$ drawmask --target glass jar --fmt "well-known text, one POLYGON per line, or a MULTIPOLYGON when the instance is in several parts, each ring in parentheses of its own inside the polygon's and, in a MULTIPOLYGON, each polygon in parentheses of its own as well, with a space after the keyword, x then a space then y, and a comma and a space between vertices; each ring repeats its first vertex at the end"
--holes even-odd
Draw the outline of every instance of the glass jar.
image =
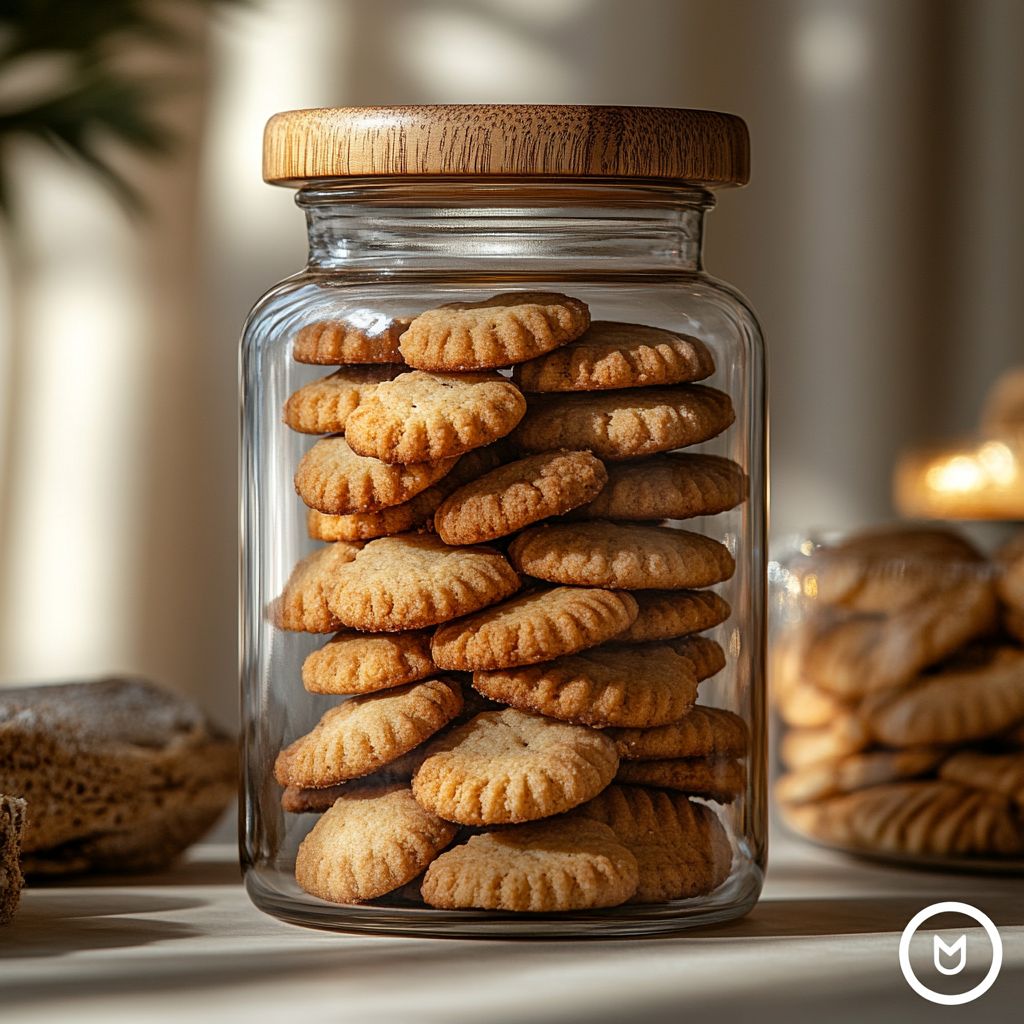
POLYGON ((242 859, 249 894, 259 908, 289 922, 341 930, 447 936, 653 935, 743 915, 758 900, 767 856, 764 722, 766 457, 764 349, 756 318, 739 294, 703 272, 700 243, 713 187, 746 182, 746 129, 737 118, 705 112, 573 107, 436 107, 292 112, 269 123, 265 178, 295 186, 309 226, 308 266, 257 303, 242 338, 242 667, 245 771, 242 859))

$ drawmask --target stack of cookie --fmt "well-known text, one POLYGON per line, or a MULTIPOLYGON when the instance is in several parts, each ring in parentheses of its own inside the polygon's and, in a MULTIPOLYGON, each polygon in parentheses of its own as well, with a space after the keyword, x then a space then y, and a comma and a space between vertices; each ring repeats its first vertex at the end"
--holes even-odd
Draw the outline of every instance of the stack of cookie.
POLYGON ((787 729, 781 742, 781 757, 786 769, 775 790, 786 819, 797 831, 838 847, 923 858, 1018 858, 1024 855, 1024 655, 1019 636, 1005 630, 1020 621, 1012 603, 1000 608, 999 594, 1012 596, 1014 575, 1024 551, 1019 544, 1004 555, 1004 574, 958 534, 938 529, 904 528, 865 533, 805 559, 796 576, 805 598, 804 615, 774 643, 771 680, 775 702, 787 729))
POLYGON ((695 706, 699 684, 726 666, 721 646, 700 634, 726 620, 731 608, 711 587, 733 576, 734 556, 717 540, 664 525, 665 521, 724 513, 746 500, 746 477, 736 462, 708 455, 667 453, 721 434, 735 419, 729 395, 695 382, 714 373, 713 357, 700 340, 649 326, 592 321, 583 301, 557 293, 511 292, 477 302, 450 303, 408 320, 382 318, 374 332, 341 320, 309 325, 293 341, 296 360, 342 367, 289 397, 284 420, 295 430, 323 435, 298 463, 294 485, 306 505, 309 537, 330 542, 299 563, 270 612, 278 629, 337 634, 305 660, 301 677, 308 692, 347 697, 279 754, 275 767, 286 811, 323 813, 299 849, 295 877, 307 892, 335 902, 363 902, 414 885, 432 907, 559 911, 688 898, 714 891, 730 873, 733 849, 719 817, 704 801, 731 802, 744 791, 748 733, 744 720, 728 710, 695 706))

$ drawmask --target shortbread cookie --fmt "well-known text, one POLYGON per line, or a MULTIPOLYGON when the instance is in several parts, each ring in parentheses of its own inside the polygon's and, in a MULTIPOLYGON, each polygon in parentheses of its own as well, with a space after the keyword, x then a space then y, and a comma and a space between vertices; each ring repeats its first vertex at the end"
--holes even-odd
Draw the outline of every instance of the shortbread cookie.
POLYGON ((359 903, 388 893, 417 877, 455 837, 458 828, 421 807, 415 800, 407 784, 396 783, 382 787, 363 786, 342 795, 320 819, 300 845, 296 860, 296 882, 308 893, 336 903, 359 903))
POLYGON ((1015 856, 1024 852, 1024 831, 1014 815, 1009 800, 997 794, 969 788, 939 780, 900 782, 877 786, 820 801, 798 805, 781 805, 786 821, 798 831, 829 844, 882 852, 940 856, 1015 856))
POLYGON ((270 619, 278 629, 319 633, 333 632, 341 626, 341 621, 328 609, 326 595, 339 568, 353 560, 362 547, 360 542, 340 541, 320 548, 300 561, 293 570, 281 594, 271 605, 270 619))
MULTIPOLYGON (((426 745, 422 744, 367 775, 332 786, 319 788, 290 785, 282 792, 281 803, 282 809, 289 813, 323 813, 344 793, 353 791, 360 786, 371 785, 384 785, 398 782, 408 784, 425 756, 426 745)), ((448 729, 465 714, 465 706, 463 712, 443 728, 448 729)), ((475 696, 475 691, 467 688, 468 693, 475 696)))
POLYGON ((729 877, 733 856, 731 845, 718 816, 707 806, 692 802, 686 795, 636 786, 622 786, 613 784, 592 800, 569 813, 574 817, 588 818, 608 825, 622 844, 637 858, 640 882, 630 903, 662 903, 711 893, 729 877))
POLYGON ((313 693, 354 695, 373 692, 424 679, 435 673, 437 668, 430 654, 430 630, 424 630, 390 633, 368 633, 346 630, 337 633, 324 647, 307 656, 302 668, 302 679, 306 690, 313 693))
POLYGON ((968 750, 955 751, 939 768, 939 777, 947 781, 999 793, 1012 799, 1019 807, 1024 808, 1024 751, 996 754, 989 754, 968 750))
POLYGON ((835 760, 860 751, 870 746, 871 736, 866 725, 860 717, 846 710, 839 714, 827 725, 816 728, 791 728, 785 731, 780 746, 780 759, 788 769, 797 770, 818 762, 835 760))
POLYGON ((557 587, 531 590, 497 606, 440 627, 431 641, 432 657, 442 669, 470 671, 492 670, 542 662, 598 645, 620 633, 636 616, 636 602, 630 593, 596 588, 557 587))
POLYGON ((379 385, 348 418, 345 435, 352 450, 362 456, 377 458, 387 463, 422 463, 451 458, 488 444, 508 434, 522 418, 526 410, 526 402, 518 388, 500 374, 436 374, 412 371, 379 385))
POLYGON ((375 540, 366 545, 346 572, 340 574, 328 598, 330 608, 346 626, 365 631, 388 632, 422 628, 470 614, 509 596, 519 588, 519 577, 501 554, 488 547, 451 548, 434 535, 404 534, 375 540))
POLYGON ((702 380, 716 371, 713 359, 704 343, 693 337, 662 329, 638 324, 594 320, 586 331, 572 343, 514 367, 513 379, 527 392, 555 392, 603 390, 674 384, 702 380))
POLYGON ((275 775, 280 785, 322 788, 368 774, 408 752, 435 733, 461 711, 463 702, 459 685, 445 678, 437 678, 374 694, 351 698, 325 713, 315 728, 280 752, 275 762, 275 775))
POLYGON ((1003 624, 1007 631, 1018 640, 1024 642, 1024 532, 1020 532, 996 553, 995 560, 999 570, 997 585, 998 595, 1005 606, 1003 610, 1003 624))
POLYGON ((642 761, 622 761, 614 780, 621 784, 652 786, 660 788, 676 790, 725 804, 733 802, 743 791, 746 785, 746 771, 744 765, 736 759, 728 757, 695 757, 688 758, 642 761))
POLYGON ((400 337, 412 321, 407 317, 390 318, 382 314, 363 314, 346 320, 325 320, 310 324, 298 331, 293 344, 293 358, 298 362, 324 365, 402 363, 398 342, 400 337))
POLYGON ((614 740, 621 759, 642 761, 691 757, 726 756, 745 757, 749 748, 749 730, 742 717, 723 709, 696 705, 675 722, 660 727, 645 729, 610 728, 605 733, 614 740))
POLYGON ((355 409, 373 393, 381 382, 391 380, 406 371, 409 367, 400 364, 363 365, 347 366, 324 378, 313 381, 294 392, 285 403, 283 421, 294 430, 305 433, 323 434, 344 432, 348 418, 355 409))
POLYGON ((609 463, 607 484, 596 498, 572 513, 573 520, 582 517, 612 520, 637 521, 673 519, 678 520, 720 513, 734 508, 746 499, 748 486, 747 478, 740 466, 732 460, 715 456, 684 453, 665 453, 634 460, 609 463))
POLYGON ((671 528, 637 524, 621 525, 598 521, 586 523, 542 524, 529 528, 515 538, 508 550, 508 557, 518 571, 550 582, 631 590, 701 588, 730 579, 735 569, 735 560, 724 545, 702 535, 671 528))
POLYGON ((489 541, 509 534, 550 516, 562 514, 587 502, 601 491, 608 478, 604 465, 588 452, 552 452, 533 456, 508 464, 462 487, 444 502, 435 515, 434 523, 438 534, 449 544, 471 544, 489 541))
POLYGON ((413 779, 413 791, 419 803, 443 817, 469 826, 530 821, 558 814, 592 798, 610 783, 620 762, 611 741, 595 730, 507 708, 501 712, 485 713, 428 746, 428 755, 413 779))
POLYGON ((455 466, 456 458, 410 465, 391 465, 374 458, 361 457, 353 452, 344 437, 329 437, 318 441, 300 460, 294 479, 296 491, 307 506, 330 515, 374 512, 409 500, 446 475, 455 466))
POLYGON ((735 412, 730 397, 723 392, 701 385, 678 385, 664 388, 643 388, 621 391, 529 395, 527 412, 514 433, 513 440, 524 452, 533 453, 561 449, 588 450, 603 461, 629 459, 696 444, 717 436, 735 421, 735 412))
POLYGON ((627 901, 636 891, 638 882, 637 860, 606 825, 588 819, 560 818, 554 820, 492 831, 471 837, 468 842, 441 855, 428 868, 421 890, 424 901, 435 907, 449 909, 470 908, 526 912, 560 912, 615 906, 627 901))
POLYGON ((405 361, 419 369, 433 371, 467 371, 510 366, 550 351, 578 337, 590 324, 589 310, 584 302, 558 293, 521 291, 502 293, 478 302, 454 302, 426 312, 415 319, 401 338, 400 349, 405 361))
POLYGON ((665 640, 710 629, 727 620, 732 613, 728 603, 714 591, 668 590, 637 590, 632 592, 638 606, 638 614, 632 625, 615 639, 625 642, 639 642, 665 640))

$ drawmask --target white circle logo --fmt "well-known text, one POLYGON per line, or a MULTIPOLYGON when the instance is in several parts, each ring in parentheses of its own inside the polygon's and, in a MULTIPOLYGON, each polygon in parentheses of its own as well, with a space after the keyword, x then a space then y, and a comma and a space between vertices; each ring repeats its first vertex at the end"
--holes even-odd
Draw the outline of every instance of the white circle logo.
MULTIPOLYGON (((950 901, 937 903, 927 907, 914 916, 904 930, 899 944, 899 960, 901 969, 908 983, 917 994, 934 1003, 945 1005, 960 1005, 977 999, 991 987, 1000 972, 1003 952, 1001 939, 997 930, 990 918, 972 906, 961 902, 950 901), (984 928, 992 944, 992 962, 984 979, 973 988, 963 993, 949 995, 933 991, 920 982, 914 973, 910 961, 910 944, 914 935, 923 922, 936 915, 947 912, 958 913, 972 918, 984 928)), ((947 946, 938 936, 934 937, 935 963, 941 973, 949 975, 958 973, 966 965, 966 934, 951 946, 947 946), (960 955, 959 966, 953 969, 944 968, 939 961, 940 950, 949 954, 955 951, 960 955)))

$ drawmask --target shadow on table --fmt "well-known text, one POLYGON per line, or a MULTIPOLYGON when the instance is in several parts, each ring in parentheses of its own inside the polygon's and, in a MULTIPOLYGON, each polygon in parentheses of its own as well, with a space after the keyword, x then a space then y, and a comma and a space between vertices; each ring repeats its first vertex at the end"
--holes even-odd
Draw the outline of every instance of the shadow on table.
POLYGON ((212 862, 182 860, 159 872, 109 875, 105 874, 59 875, 48 876, 40 875, 29 877, 28 887, 34 889, 113 887, 146 887, 228 885, 241 884, 242 876, 238 861, 212 862))

